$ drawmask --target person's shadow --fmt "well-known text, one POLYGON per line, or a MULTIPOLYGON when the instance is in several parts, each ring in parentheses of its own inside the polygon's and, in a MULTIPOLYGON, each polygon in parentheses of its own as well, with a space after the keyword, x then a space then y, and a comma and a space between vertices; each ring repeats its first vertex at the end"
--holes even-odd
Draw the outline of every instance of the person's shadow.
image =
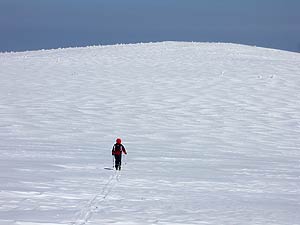
POLYGON ((107 167, 103 168, 106 170, 113 170, 113 168, 107 167))

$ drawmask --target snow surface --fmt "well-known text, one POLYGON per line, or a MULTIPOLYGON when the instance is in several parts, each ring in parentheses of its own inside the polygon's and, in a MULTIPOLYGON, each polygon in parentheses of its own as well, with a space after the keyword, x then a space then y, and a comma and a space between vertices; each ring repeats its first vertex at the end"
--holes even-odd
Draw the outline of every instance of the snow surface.
POLYGON ((231 44, 211 43, 162 42, 158 43, 89 47, 0 54, 0 225, 37 225, 168 224, 213 224, 217 225, 260 224, 264 225, 273 224, 287 225, 300 224, 300 55, 296 53, 231 44), (122 138, 129 155, 123 161, 123 169, 120 173, 106 169, 112 167, 111 148, 117 136, 122 138))

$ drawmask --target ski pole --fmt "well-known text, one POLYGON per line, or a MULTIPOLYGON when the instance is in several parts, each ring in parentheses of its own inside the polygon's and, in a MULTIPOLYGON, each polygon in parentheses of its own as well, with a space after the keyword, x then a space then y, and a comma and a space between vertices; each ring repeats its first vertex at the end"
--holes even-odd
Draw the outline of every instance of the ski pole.
POLYGON ((112 159, 113 163, 112 167, 114 170, 114 156, 112 156, 112 159))
POLYGON ((127 155, 125 153, 124 158, 124 162, 126 166, 127 164, 127 155))

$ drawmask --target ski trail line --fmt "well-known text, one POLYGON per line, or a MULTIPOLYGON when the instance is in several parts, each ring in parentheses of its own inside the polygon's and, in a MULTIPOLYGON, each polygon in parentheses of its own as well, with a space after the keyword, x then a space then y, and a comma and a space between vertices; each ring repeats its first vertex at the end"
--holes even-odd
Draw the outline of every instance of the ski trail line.
POLYGON ((86 225, 91 217, 94 211, 100 203, 104 201, 108 195, 109 195, 119 179, 119 175, 117 171, 115 171, 115 174, 114 174, 109 177, 107 182, 102 189, 102 191, 95 195, 82 209, 76 220, 77 221, 70 223, 73 225, 86 225))

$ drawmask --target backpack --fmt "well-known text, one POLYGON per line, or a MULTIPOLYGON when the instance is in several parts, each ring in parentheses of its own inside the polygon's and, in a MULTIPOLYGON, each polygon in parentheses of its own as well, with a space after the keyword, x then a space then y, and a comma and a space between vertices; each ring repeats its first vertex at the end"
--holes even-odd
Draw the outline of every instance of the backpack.
POLYGON ((116 155, 120 155, 122 153, 123 149, 123 148, 122 144, 114 144, 113 151, 114 154, 116 155))

